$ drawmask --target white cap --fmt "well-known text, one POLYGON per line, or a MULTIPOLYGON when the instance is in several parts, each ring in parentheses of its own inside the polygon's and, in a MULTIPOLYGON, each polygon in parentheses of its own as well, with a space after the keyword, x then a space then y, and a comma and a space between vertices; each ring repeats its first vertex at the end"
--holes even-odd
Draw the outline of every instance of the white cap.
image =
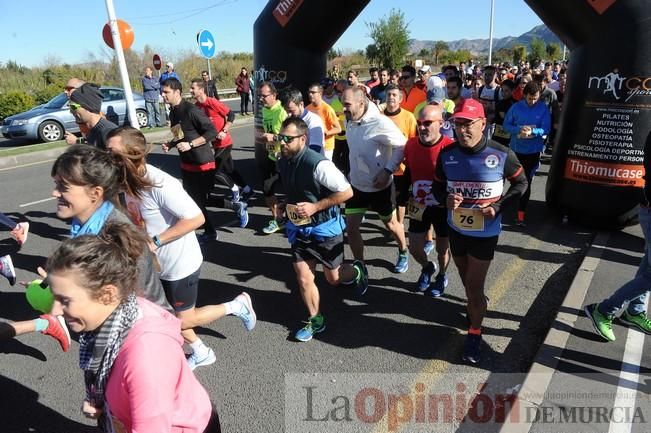
POLYGON ((430 65, 423 65, 420 69, 420 71, 426 73, 426 72, 430 72, 431 70, 431 69, 430 65))
POLYGON ((431 90, 435 88, 442 88, 443 86, 443 82, 440 77, 439 77, 435 75, 429 78, 427 84, 427 90, 431 90))
POLYGON ((167 65, 165 66, 169 67, 174 68, 174 64, 171 62, 169 62, 165 64, 167 65))

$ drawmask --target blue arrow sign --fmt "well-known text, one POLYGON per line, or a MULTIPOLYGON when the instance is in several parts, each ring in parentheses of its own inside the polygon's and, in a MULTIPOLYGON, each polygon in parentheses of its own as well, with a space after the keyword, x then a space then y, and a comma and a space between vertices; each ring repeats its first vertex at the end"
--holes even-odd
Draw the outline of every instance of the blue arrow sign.
POLYGON ((206 58, 209 59, 215 56, 216 50, 216 46, 214 38, 210 31, 206 30, 201 30, 197 36, 197 41, 201 55, 206 58))

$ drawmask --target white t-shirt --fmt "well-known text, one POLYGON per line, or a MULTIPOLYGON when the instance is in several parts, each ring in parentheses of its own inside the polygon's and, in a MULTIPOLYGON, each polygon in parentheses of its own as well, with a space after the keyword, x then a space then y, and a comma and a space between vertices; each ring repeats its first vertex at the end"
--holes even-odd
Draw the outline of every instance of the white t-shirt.
POLYGON ((314 173, 314 179, 321 185, 334 193, 346 191, 346 190, 351 187, 344 174, 336 167, 332 161, 326 159, 317 164, 314 173))
MULTIPOLYGON (((153 236, 158 235, 177 223, 179 219, 188 219, 193 218, 201 214, 201 210, 184 189, 178 180, 167 173, 147 163, 147 179, 155 186, 150 190, 143 191, 139 207, 148 235, 153 236)), ((182 279, 192 274, 202 265, 203 258, 200 246, 193 231, 176 240, 161 246, 156 252, 161 268, 161 280, 174 281, 182 279)))
POLYGON ((319 150, 313 149, 314 150, 322 154, 323 154, 323 148, 325 141, 325 128, 322 120, 319 115, 310 111, 305 109, 301 118, 308 126, 308 146, 317 146, 321 148, 319 150))

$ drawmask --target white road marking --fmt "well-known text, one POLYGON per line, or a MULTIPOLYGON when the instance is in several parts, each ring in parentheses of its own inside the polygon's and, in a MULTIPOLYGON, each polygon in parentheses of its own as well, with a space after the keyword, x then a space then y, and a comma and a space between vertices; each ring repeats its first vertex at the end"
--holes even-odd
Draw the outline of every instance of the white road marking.
POLYGON ((55 197, 50 197, 48 198, 39 200, 19 205, 20 208, 26 207, 37 204, 43 203, 48 201, 55 200, 55 197))

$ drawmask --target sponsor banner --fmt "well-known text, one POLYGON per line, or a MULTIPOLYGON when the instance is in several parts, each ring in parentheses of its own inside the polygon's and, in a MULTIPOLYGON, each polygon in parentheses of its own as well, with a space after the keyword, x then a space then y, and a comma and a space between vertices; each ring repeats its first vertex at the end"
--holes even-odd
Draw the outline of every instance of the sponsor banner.
POLYGON ((587 1, 591 7, 592 6, 600 15, 602 14, 611 6, 617 1, 615 0, 587 0, 587 1))
POLYGON ((593 161, 582 159, 568 158, 565 169, 565 178, 582 182, 593 183, 616 186, 640 187, 644 187, 644 167, 640 165, 615 164, 593 161))
POLYGON ((640 74, 625 74, 616 67, 607 73, 587 77, 588 94, 579 123, 585 126, 579 129, 573 143, 568 146, 567 161, 564 173, 564 178, 579 182, 617 186, 643 187, 644 180, 635 176, 642 168, 648 123, 651 119, 651 77, 640 74))
POLYGON ((290 20, 294 14, 302 4, 304 0, 279 0, 277 7, 273 10, 273 15, 281 26, 285 27, 290 20))
MULTIPOLYGON (((459 431, 486 432, 507 431, 522 431, 523 426, 534 425, 534 431, 552 431, 558 433, 576 433, 612 431, 613 424, 629 431, 649 431, 651 416, 651 405, 645 392, 627 388, 620 390, 612 382, 612 375, 556 372, 549 388, 542 393, 522 388, 525 374, 425 374, 415 374, 291 373, 285 375, 285 433, 320 433, 455 432, 459 431)), ((531 378, 544 375, 534 373, 531 378)))

